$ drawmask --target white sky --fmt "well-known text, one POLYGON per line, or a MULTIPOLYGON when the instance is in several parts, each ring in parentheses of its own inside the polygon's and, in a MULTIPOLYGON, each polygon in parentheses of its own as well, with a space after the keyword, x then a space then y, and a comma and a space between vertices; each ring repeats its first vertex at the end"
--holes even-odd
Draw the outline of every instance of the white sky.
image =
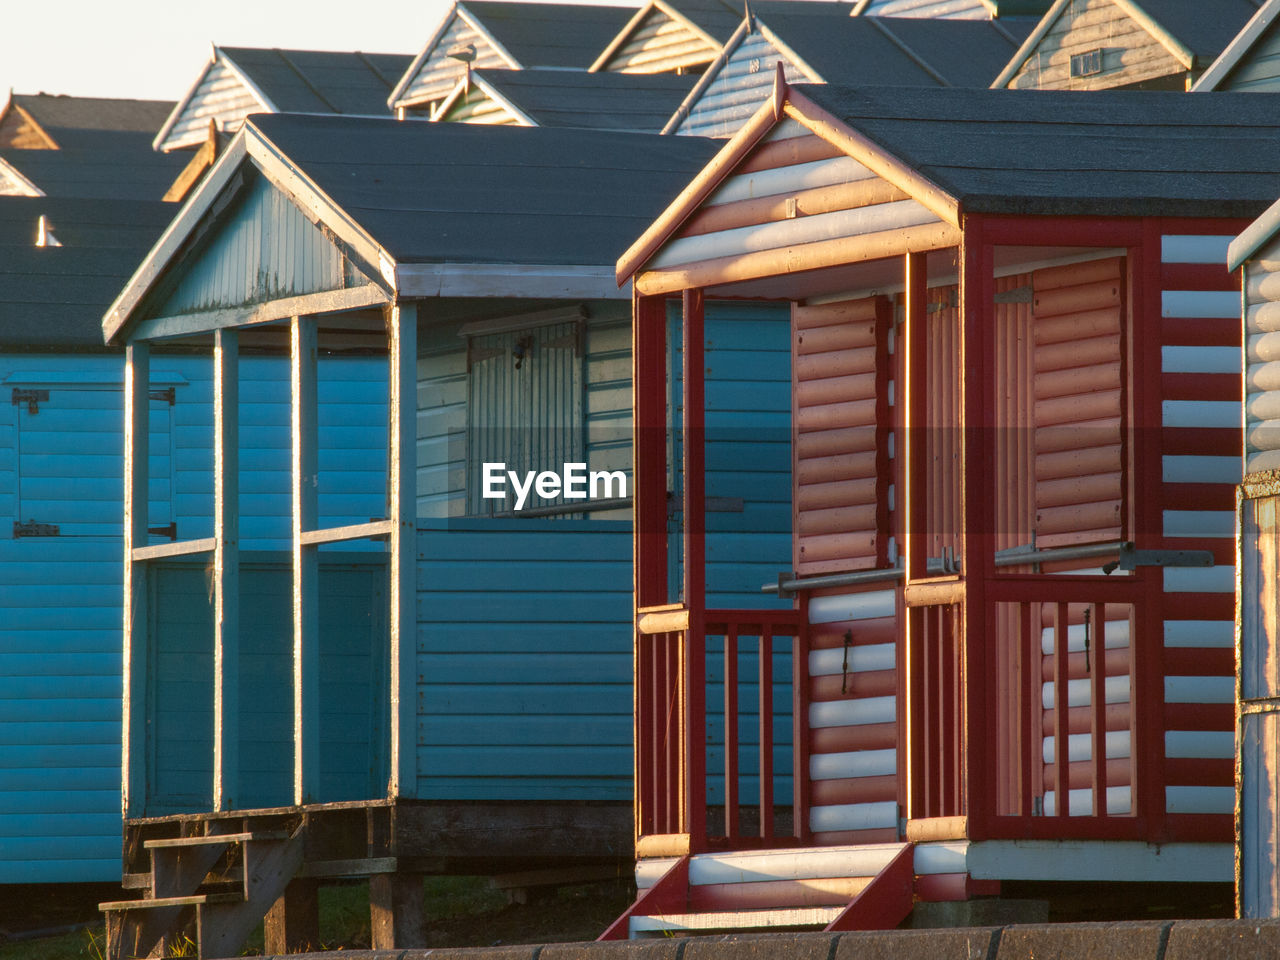
MULTIPOLYGON (((447 11, 449 0, 211 0, 199 4, 177 0, 0 0, 0 104, 10 91, 175 100, 183 96, 210 57, 210 44, 417 54, 447 11)), ((609 0, 613 5, 638 6, 640 0, 609 0)))

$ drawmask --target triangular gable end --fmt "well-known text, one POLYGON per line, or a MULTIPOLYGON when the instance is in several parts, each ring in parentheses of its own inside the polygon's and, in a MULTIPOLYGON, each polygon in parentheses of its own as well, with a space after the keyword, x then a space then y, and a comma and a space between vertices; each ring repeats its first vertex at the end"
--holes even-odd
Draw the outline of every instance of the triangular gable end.
POLYGON ((765 105, 619 262, 619 281, 634 276, 640 294, 670 293, 691 287, 716 288, 842 264, 958 245, 960 235, 956 202, 923 177, 831 117, 807 99, 788 90, 784 104, 775 85, 774 101, 765 105))
POLYGON ((768 96, 774 81, 777 65, 781 62, 787 83, 824 82, 822 78, 804 64, 776 37, 757 21, 746 34, 737 33, 726 46, 717 62, 692 91, 664 131, 683 135, 727 138, 736 133, 768 96))
POLYGON ((720 45, 684 18, 676 15, 670 8, 658 3, 651 4, 635 17, 589 69, 593 71, 633 73, 679 73, 692 72, 714 61, 721 50, 720 45))
POLYGON ((138 319, 138 333, 145 337, 179 333, 187 317, 192 329, 208 329, 207 317, 212 314, 234 312, 250 315, 255 307, 268 302, 375 286, 372 280, 354 264, 328 233, 312 221, 291 197, 260 173, 252 163, 244 162, 233 182, 232 195, 225 204, 215 203, 187 234, 189 239, 170 262, 133 315, 138 319))
POLYGON ((1198 80, 1192 89, 1196 92, 1219 91, 1274 92, 1280 89, 1280 0, 1268 0, 1253 17, 1245 28, 1198 80))
POLYGON ((390 103, 393 109, 419 115, 431 113, 465 78, 468 62, 472 68, 520 69, 521 64, 499 47, 477 22, 471 19, 461 5, 456 5, 448 22, 414 63, 393 93, 390 103))
POLYGON ((38 187, 5 160, 0 157, 0 196, 37 197, 46 195, 38 187))
POLYGON ((1061 90, 1091 90, 1130 87, 1184 89, 1193 57, 1138 7, 1120 0, 1058 0, 992 86, 1014 89, 1061 90))
POLYGON ((59 149, 59 146, 49 133, 25 110, 10 99, 0 114, 0 149, 59 149))
POLYGON ((234 67, 221 50, 216 50, 215 55, 188 94, 176 107, 154 142, 155 149, 165 152, 182 149, 200 148, 207 140, 210 119, 225 133, 235 133, 249 114, 260 112, 273 112, 274 108, 234 67))
POLYGON ((455 122, 495 125, 520 125, 537 126, 526 115, 517 110, 473 76, 470 83, 461 82, 441 104, 431 119, 438 122, 455 122))

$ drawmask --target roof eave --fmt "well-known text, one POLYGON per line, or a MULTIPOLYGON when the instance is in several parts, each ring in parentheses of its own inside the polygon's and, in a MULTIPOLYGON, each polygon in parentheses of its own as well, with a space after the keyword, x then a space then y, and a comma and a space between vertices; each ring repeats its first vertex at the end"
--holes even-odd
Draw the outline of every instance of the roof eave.
POLYGON ((689 115, 692 109, 725 66, 732 55, 751 31, 752 17, 744 17, 742 22, 722 48, 717 57, 704 72, 661 130, 662 134, 675 134, 689 115))
POLYGON ((181 99, 177 103, 152 141, 153 150, 157 152, 164 152, 163 147, 166 140, 180 117, 192 100, 209 71, 217 63, 219 52, 217 44, 211 44, 210 59, 181 99))
POLYGON ((1026 62, 1037 47, 1072 0, 1056 0, 1009 62, 992 83, 990 88, 995 89, 1006 87, 1026 62))
POLYGON ((1156 40, 1162 44, 1171 55, 1181 63, 1184 69, 1191 70, 1196 66, 1196 56, 1183 42, 1173 35, 1135 0, 1112 0, 1127 11, 1131 17, 1146 29, 1156 40))
POLYGON ((641 6, 589 67, 587 72, 600 72, 606 67, 608 62, 631 34, 643 21, 646 16, 656 7, 656 0, 650 0, 641 6))
POLYGON ((1220 83, 1231 73, 1244 57, 1263 36, 1280 10, 1280 0, 1267 0, 1245 26, 1198 79, 1192 87, 1192 92, 1208 92, 1215 91, 1220 83))
POLYGON ((1250 258, 1280 230, 1280 200, 1278 200, 1247 227, 1228 245, 1227 270, 1234 271, 1250 258))

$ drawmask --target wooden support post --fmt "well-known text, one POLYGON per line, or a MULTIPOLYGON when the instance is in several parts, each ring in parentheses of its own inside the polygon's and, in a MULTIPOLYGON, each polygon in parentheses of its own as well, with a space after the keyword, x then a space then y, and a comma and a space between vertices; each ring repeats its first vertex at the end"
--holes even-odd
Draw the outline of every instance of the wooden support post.
POLYGON ((423 893, 424 875, 415 873, 390 873, 376 875, 370 878, 369 892, 372 948, 376 950, 386 950, 425 947, 425 917, 423 893))
MULTIPOLYGON (((930 533, 927 528, 928 480, 928 420, 927 257, 921 252, 904 257, 905 323, 901 339, 903 382, 897 394, 904 422, 900 472, 903 484, 901 502, 904 564, 909 582, 926 578, 930 533)), ((898 645, 895 656, 901 690, 898 706, 900 726, 897 757, 906 821, 924 817, 922 784, 916 775, 917 759, 927 742, 920 703, 920 673, 926 612, 903 609, 904 641, 898 645)))
POLYGON ((302 533, 317 528, 318 459, 317 328, 314 318, 294 317, 291 322, 292 540, 293 681, 294 733, 294 803, 302 804, 314 801, 318 795, 319 769, 319 656, 318 547, 302 543, 302 533))
POLYGON ((318 881, 314 879, 300 878, 290 881, 283 894, 274 902, 264 919, 264 953, 268 955, 296 953, 320 949, 318 907, 318 881))
POLYGON ((417 777, 416 748, 417 703, 416 692, 416 416, 417 304, 397 304, 389 310, 387 323, 389 368, 389 428, 387 517, 390 523, 388 546, 390 557, 390 773, 387 795, 394 798, 416 796, 417 777))
POLYGON ((689 612, 689 625, 685 635, 682 694, 685 717, 683 745, 686 778, 683 794, 683 823, 690 836, 691 850, 697 851, 705 842, 706 797, 705 714, 705 459, 704 306, 702 290, 685 290, 683 296, 682 349, 683 439, 683 572, 684 602, 689 612))
POLYGON ((213 810, 235 809, 238 786, 239 704, 239 503, 238 332, 223 328, 215 332, 214 371, 214 707, 213 810))
POLYGON ((128 818, 142 815, 145 803, 146 765, 148 619, 146 565, 133 559, 133 548, 146 545, 148 520, 149 402, 150 357, 149 343, 132 341, 126 348, 124 401, 125 413, 124 504, 123 545, 124 549, 123 610, 122 799, 123 817, 128 818))

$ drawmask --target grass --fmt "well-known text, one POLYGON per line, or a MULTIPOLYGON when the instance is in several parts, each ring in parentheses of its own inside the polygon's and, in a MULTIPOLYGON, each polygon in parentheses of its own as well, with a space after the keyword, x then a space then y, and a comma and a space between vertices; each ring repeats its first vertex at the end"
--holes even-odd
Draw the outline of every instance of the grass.
MULTIPOLYGON (((474 943, 478 938, 489 944, 496 931, 508 937, 507 943, 544 939, 555 932, 540 924, 533 926, 521 922, 518 908, 508 906, 505 895, 492 887, 484 877, 431 877, 425 883, 427 927, 443 929, 450 940, 474 943), (492 925, 499 916, 503 922, 497 927, 492 925)), ((368 949, 370 942, 368 887, 364 882, 322 887, 319 894, 320 936, 322 950, 368 949)), ((102 960, 104 926, 96 924, 86 929, 45 939, 16 941, 0 945, 0 960, 102 960)), ((260 926, 245 944, 245 954, 251 956, 263 953, 263 934, 260 926)), ((566 889, 556 898, 572 911, 577 893, 566 889)), ((545 904, 539 912, 546 920, 545 904)))

